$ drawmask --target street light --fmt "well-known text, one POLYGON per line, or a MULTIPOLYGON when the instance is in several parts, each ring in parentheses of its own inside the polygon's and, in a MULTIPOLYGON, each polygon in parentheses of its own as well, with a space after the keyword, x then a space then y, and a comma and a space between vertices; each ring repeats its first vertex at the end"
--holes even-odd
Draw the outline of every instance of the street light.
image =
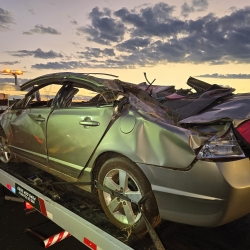
POLYGON ((4 69, 5 70, 1 71, 1 74, 12 75, 15 77, 15 85, 17 85, 17 75, 22 75, 23 73, 24 72, 20 70, 16 70, 4 69))

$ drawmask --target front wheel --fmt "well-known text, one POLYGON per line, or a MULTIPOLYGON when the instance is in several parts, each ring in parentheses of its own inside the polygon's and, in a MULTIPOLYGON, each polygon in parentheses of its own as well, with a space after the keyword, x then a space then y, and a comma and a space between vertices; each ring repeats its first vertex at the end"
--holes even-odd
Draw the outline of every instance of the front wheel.
MULTIPOLYGON (((151 191, 151 194, 144 204, 143 210, 149 222, 154 226, 158 224, 160 220, 157 204, 154 196, 152 192, 151 186, 147 178, 139 167, 128 159, 123 157, 113 158, 105 162, 103 166, 102 166, 98 175, 98 183, 99 183, 127 197, 134 202, 138 202, 143 197, 151 191)), ((100 202, 107 216, 112 223, 119 228, 132 232, 134 234, 144 234, 147 230, 146 226, 141 213, 136 205, 132 203, 98 189, 98 194, 100 202)))

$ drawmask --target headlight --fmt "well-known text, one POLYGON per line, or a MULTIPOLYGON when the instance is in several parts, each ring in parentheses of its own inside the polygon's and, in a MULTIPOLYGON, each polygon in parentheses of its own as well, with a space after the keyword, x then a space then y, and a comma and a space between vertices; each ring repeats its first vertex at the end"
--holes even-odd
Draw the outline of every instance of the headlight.
POLYGON ((228 158, 244 158, 245 156, 244 152, 241 149, 232 130, 232 128, 229 128, 225 133, 218 135, 218 134, 210 138, 206 144, 202 146, 202 147, 197 156, 198 159, 207 159, 228 158))

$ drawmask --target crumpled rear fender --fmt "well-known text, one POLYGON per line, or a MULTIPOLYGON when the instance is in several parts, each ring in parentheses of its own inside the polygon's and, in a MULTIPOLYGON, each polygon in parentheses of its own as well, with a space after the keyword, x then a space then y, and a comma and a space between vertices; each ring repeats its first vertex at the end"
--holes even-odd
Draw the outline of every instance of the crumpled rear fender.
POLYGON ((160 166, 175 169, 184 169, 189 167, 196 157, 194 152, 189 145, 189 138, 192 133, 191 131, 169 124, 147 120, 136 112, 129 110, 118 118, 111 127, 97 148, 88 166, 91 167, 94 163, 98 156, 106 152, 115 152, 126 156, 134 162, 160 166))

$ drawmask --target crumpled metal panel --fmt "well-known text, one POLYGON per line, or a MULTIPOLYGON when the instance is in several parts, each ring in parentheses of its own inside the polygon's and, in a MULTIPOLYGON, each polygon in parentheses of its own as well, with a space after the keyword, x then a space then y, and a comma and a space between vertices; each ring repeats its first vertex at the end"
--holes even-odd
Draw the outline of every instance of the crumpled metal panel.
POLYGON ((96 78, 87 74, 75 73, 64 72, 60 72, 62 73, 55 73, 42 76, 31 80, 27 82, 20 86, 20 90, 25 90, 33 86, 37 86, 41 85, 54 83, 59 82, 71 81, 76 82, 82 85, 89 86, 96 89, 96 90, 100 90, 100 91, 104 89, 104 86, 102 82, 107 79, 96 78))
POLYGON ((228 130, 229 127, 231 123, 229 122, 215 125, 217 124, 209 124, 203 125, 205 124, 196 125, 192 127, 192 130, 196 131, 203 135, 210 136, 214 135, 219 132, 228 130))
POLYGON ((166 123, 173 124, 173 122, 164 110, 158 106, 152 103, 145 101, 144 102, 137 98, 135 95, 131 94, 129 96, 129 103, 134 107, 140 112, 142 112, 148 114, 150 120, 159 121, 166 123))
MULTIPOLYGON (((173 121, 169 115, 167 114, 168 108, 161 107, 161 104, 157 101, 151 97, 150 97, 148 92, 145 91, 145 86, 141 85, 131 84, 133 83, 124 82, 117 80, 104 80, 106 81, 102 81, 103 85, 111 90, 125 93, 125 95, 128 94, 129 99, 129 103, 135 108, 148 115, 149 115, 149 119, 153 120, 154 121, 159 120, 165 123, 173 124, 173 121)), ((159 88, 164 91, 170 88, 172 88, 172 86, 168 87, 164 87, 159 88)), ((155 90, 156 94, 157 90, 155 90)))
POLYGON ((124 110, 121 115, 114 123, 98 147, 89 165, 90 166, 93 164, 96 158, 103 153, 111 151, 119 153, 138 163, 144 163, 174 169, 187 169, 194 160, 196 156, 193 150, 188 143, 190 135, 195 134, 195 132, 163 122, 158 119, 154 122, 141 114, 138 109, 132 108, 133 109, 124 110), (125 116, 132 117, 131 116, 135 117, 135 126, 130 133, 125 133, 120 129, 124 120, 123 117, 127 117, 125 116), (182 157, 172 157, 177 154, 182 157), (114 141, 119 142, 123 142, 114 144, 114 141))
POLYGON ((243 121, 247 119, 250 119, 250 95, 235 95, 222 102, 221 104, 215 105, 211 108, 205 112, 201 114, 189 117, 180 121, 179 120, 179 124, 191 123, 194 124, 207 123, 222 120, 234 121, 233 120, 243 121))
POLYGON ((204 144, 208 141, 209 137, 201 136, 194 135, 190 135, 189 140, 189 144, 192 149, 196 149, 200 147, 200 146, 204 144))
POLYGON ((124 92, 124 91, 121 85, 120 85, 118 80, 115 80, 103 79, 102 82, 103 85, 107 88, 114 91, 124 92))
POLYGON ((196 99, 191 103, 177 110, 180 114, 180 118, 182 119, 196 114, 202 110, 207 107, 215 101, 220 98, 228 95, 232 93, 233 89, 217 89, 213 90, 210 90, 200 95, 200 97, 196 99))
POLYGON ((9 125, 11 132, 14 135, 12 140, 12 135, 8 136, 9 144, 15 147, 17 147, 12 150, 23 156, 32 159, 30 160, 38 161, 43 164, 47 164, 46 137, 46 122, 39 122, 36 120, 39 116, 45 119, 49 116, 50 109, 40 109, 40 111, 33 109, 34 110, 27 109, 16 111, 12 111, 12 116, 11 121, 9 125))
POLYGON ((171 94, 175 91, 175 86, 172 85, 168 86, 150 85, 152 86, 146 85, 139 85, 137 86, 143 90, 147 91, 153 98, 158 99, 159 97, 163 97, 167 96, 171 94))

